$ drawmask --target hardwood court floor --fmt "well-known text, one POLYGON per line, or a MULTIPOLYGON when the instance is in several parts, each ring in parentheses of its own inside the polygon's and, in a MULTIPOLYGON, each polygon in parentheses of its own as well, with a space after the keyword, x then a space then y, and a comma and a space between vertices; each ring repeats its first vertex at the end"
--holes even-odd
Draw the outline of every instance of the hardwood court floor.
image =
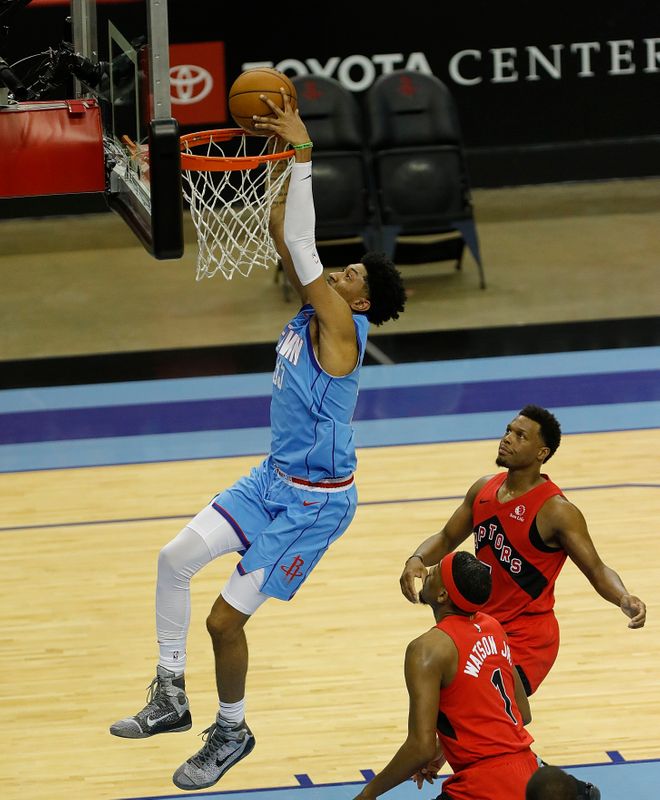
MULTIPOLYGON (((228 282, 220 277, 195 283, 196 247, 188 225, 186 255, 179 261, 158 262, 150 258, 117 215, 102 215, 0 221, 0 274, 3 280, 0 295, 0 361, 36 358, 272 342, 294 309, 273 281, 273 273, 260 271, 228 282)), ((410 297, 402 319, 373 330, 373 341, 383 334, 654 316, 660 311, 657 277, 660 246, 660 178, 483 190, 474 191, 474 204, 488 289, 480 291, 475 261, 466 253, 462 272, 456 273, 451 262, 402 266, 410 297)))
MULTIPOLYGON (((233 567, 232 556, 216 561, 194 578, 187 678, 194 719, 192 732, 137 742, 112 738, 106 729, 113 720, 139 709, 156 664, 153 606, 157 551, 213 493, 245 472, 255 458, 228 458, 215 460, 0 474, 2 500, 1 611, 5 662, 3 666, 2 795, 6 800, 93 798, 97 800, 179 793, 169 779, 175 768, 202 744, 197 734, 211 722, 215 708, 211 649, 203 624, 208 609, 233 567)), ((258 741, 253 755, 226 775, 217 790, 290 786, 296 773, 308 773, 315 783, 361 780, 360 769, 380 769, 405 736, 407 703, 401 670, 406 643, 433 624, 428 609, 408 604, 399 593, 398 578, 404 560, 420 540, 440 527, 473 480, 492 469, 495 441, 365 449, 360 452, 359 481, 361 505, 351 530, 334 545, 292 603, 268 602, 246 628, 251 651, 247 714, 258 741)), ((657 465, 660 429, 566 436, 547 470, 585 514, 602 557, 649 606, 649 624, 642 631, 629 631, 622 613, 599 598, 570 563, 559 580, 557 609, 564 640, 553 672, 532 701, 535 748, 546 760, 561 764, 600 762, 608 750, 618 750, 628 759, 658 757, 660 671, 656 552, 660 499, 657 465)))

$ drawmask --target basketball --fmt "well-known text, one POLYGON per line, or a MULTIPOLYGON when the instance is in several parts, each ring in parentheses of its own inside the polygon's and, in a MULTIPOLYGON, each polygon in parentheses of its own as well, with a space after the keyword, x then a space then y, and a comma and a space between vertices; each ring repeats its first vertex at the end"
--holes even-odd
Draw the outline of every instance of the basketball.
POLYGON ((286 75, 272 68, 258 67, 243 72, 234 82, 230 88, 228 102, 230 114, 238 126, 252 133, 257 133, 263 135, 271 135, 267 132, 254 130, 252 116, 271 116, 270 109, 264 101, 260 99, 260 95, 264 95, 282 109, 282 96, 279 88, 284 88, 293 109, 297 108, 297 95, 294 85, 286 75))

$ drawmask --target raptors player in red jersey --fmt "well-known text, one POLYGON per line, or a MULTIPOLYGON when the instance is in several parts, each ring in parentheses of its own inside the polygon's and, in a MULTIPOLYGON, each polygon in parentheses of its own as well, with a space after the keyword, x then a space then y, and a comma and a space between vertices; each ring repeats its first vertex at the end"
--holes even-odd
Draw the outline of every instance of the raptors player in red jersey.
POLYGON ((358 795, 359 800, 373 800, 412 776, 421 788, 424 779, 433 782, 445 759, 455 772, 442 785, 441 800, 524 800, 528 780, 538 768, 538 760, 530 748, 533 739, 523 726, 531 719, 528 700, 519 677, 513 666, 507 637, 501 625, 492 617, 480 611, 490 594, 492 582, 489 569, 468 552, 461 551, 445 556, 440 564, 428 571, 419 599, 432 608, 437 625, 409 644, 405 660, 405 677, 410 700, 407 738, 389 763, 358 795))
POLYGON ((567 557, 575 563, 603 598, 618 606, 629 619, 628 628, 640 628, 645 624, 646 608, 639 598, 629 593, 617 573, 602 561, 595 548, 582 513, 540 469, 559 446, 561 435, 559 423, 548 410, 528 404, 509 424, 499 446, 496 464, 508 471, 480 478, 469 489, 463 501, 440 532, 426 539, 406 562, 400 581, 403 594, 412 602, 417 602, 415 581, 426 577, 428 567, 437 563, 473 534, 476 556, 491 568, 493 580, 492 594, 484 610, 501 622, 509 638, 513 660, 528 695, 536 691, 555 661, 559 645, 559 629, 553 609, 555 582, 567 557))
MULTIPOLYGON (((557 419, 547 409, 527 404, 509 424, 499 445, 496 464, 508 471, 480 478, 469 489, 463 501, 440 532, 426 539, 406 562, 400 581, 402 592, 412 603, 417 601, 415 579, 425 579, 429 566, 439 562, 472 534, 477 557, 491 568, 493 579, 492 594, 484 609, 501 623, 508 636, 514 664, 528 696, 534 693, 553 665, 559 649, 559 627, 553 610, 555 582, 567 557, 575 563, 602 597, 620 608, 629 619, 628 628, 643 628, 647 610, 641 599, 629 593, 618 574, 602 561, 595 548, 582 513, 541 470, 544 463, 553 455, 560 443, 561 431, 557 419)), ((580 799, 594 800, 601 795, 596 787, 576 779, 580 799)))

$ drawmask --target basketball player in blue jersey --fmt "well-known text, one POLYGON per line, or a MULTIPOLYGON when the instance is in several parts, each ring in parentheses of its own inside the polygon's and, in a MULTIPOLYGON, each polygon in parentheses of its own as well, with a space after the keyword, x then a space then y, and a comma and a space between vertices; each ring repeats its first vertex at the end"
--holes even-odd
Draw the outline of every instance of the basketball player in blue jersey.
POLYGON ((272 442, 270 455, 247 476, 214 498, 159 554, 156 600, 156 623, 160 652, 156 675, 149 689, 146 706, 141 711, 110 726, 110 733, 125 738, 145 738, 161 733, 189 730, 192 723, 185 687, 186 642, 190 613, 190 578, 216 557, 232 552, 241 554, 237 567, 212 608, 206 624, 213 644, 220 707, 214 723, 205 731, 205 745, 175 771, 172 781, 181 789, 195 790, 213 786, 229 768, 251 752, 256 740, 245 721, 245 686, 249 652, 243 626, 269 597, 291 600, 330 545, 347 529, 356 511, 357 497, 353 476, 356 460, 351 421, 357 399, 359 374, 364 354, 369 324, 397 318, 406 301, 400 274, 384 255, 367 253, 361 261, 325 278, 315 244, 311 168, 312 143, 298 112, 292 110, 283 91, 283 111, 267 100, 274 116, 255 118, 257 128, 294 147, 295 158, 287 192, 275 201, 270 220, 271 233, 288 278, 304 305, 283 330, 277 343, 271 407, 272 442))

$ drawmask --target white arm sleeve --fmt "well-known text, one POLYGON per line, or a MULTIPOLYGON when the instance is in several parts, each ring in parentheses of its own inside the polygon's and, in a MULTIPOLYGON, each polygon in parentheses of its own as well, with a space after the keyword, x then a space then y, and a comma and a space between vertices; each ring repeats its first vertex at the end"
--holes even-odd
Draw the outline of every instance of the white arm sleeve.
POLYGON ((285 209, 284 234, 285 242, 291 256, 296 273, 303 287, 308 285, 322 274, 323 270, 315 243, 315 213, 312 189, 312 162, 293 163, 285 209))

